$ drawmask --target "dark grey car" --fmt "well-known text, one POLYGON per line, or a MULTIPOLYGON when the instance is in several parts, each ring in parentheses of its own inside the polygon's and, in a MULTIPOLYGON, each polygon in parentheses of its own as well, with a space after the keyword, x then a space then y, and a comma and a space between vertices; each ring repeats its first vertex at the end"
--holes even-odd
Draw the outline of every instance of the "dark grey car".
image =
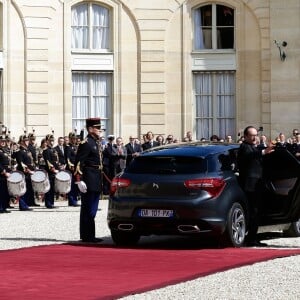
MULTIPOLYGON (((203 238, 207 236, 216 238, 225 245, 237 247, 243 246, 247 232, 248 220, 248 210, 246 197, 238 182, 238 172, 236 164, 236 155, 239 144, 223 144, 183 143, 153 148, 134 159, 124 172, 115 177, 111 185, 108 214, 108 224, 114 242, 119 245, 128 245, 136 243, 142 235, 193 235, 203 238)), ((264 163, 265 175, 265 183, 263 210, 260 221, 262 225, 280 224, 295 222, 300 218, 300 163, 288 152, 274 151, 264 163), (272 165, 280 159, 280 170, 272 165)))

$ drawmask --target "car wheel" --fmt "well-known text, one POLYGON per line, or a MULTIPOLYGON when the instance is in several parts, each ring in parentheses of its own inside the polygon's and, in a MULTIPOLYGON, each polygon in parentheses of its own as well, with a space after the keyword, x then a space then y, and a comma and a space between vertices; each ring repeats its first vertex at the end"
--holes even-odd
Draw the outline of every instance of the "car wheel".
POLYGON ((224 233, 223 234, 221 241, 224 246, 227 246, 240 247, 244 245, 246 234, 246 219, 243 207, 238 203, 234 203, 228 213, 226 229, 224 233))
POLYGON ((112 239, 116 245, 121 246, 132 246, 137 244, 140 238, 140 235, 137 234, 132 232, 124 232, 113 230, 111 230, 111 235, 112 239))
POLYGON ((289 237, 300 237, 300 218, 298 221, 291 223, 291 224, 288 230, 284 232, 285 235, 289 237))

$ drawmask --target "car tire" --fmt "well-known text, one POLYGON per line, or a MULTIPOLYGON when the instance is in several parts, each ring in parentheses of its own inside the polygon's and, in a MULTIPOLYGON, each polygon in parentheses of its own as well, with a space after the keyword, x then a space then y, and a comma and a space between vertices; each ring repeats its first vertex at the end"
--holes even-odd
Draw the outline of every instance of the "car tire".
POLYGON ((245 241, 246 235, 246 218, 244 210, 241 204, 236 202, 232 206, 228 213, 227 220, 226 228, 221 238, 221 242, 223 246, 227 246, 234 247, 238 248, 243 246, 245 241))
POLYGON ((140 239, 140 235, 136 233, 130 232, 125 232, 121 231, 111 230, 111 235, 112 239, 116 245, 121 246, 133 246, 137 244, 140 239))
POLYGON ((289 228, 289 229, 284 232, 285 236, 292 237, 300 237, 300 218, 298 221, 291 223, 290 227, 289 228))

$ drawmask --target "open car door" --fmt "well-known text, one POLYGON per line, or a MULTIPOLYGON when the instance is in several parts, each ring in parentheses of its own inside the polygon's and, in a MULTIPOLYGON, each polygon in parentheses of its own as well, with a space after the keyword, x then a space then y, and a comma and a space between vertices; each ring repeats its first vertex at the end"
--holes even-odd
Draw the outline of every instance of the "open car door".
POLYGON ((276 148, 275 151, 270 154, 263 156, 264 187, 263 198, 263 205, 261 219, 261 224, 277 224, 297 221, 300 217, 300 161, 297 160, 294 155, 284 148, 276 148))

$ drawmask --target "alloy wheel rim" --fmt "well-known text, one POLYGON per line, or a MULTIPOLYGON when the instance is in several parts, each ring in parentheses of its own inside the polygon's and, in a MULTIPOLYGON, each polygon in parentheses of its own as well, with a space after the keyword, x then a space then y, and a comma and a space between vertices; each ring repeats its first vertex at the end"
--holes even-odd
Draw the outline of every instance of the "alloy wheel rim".
POLYGON ((242 244, 245 238, 245 233, 246 229, 245 222, 245 218, 243 213, 241 209, 235 209, 234 213, 233 211, 232 222, 232 235, 235 242, 235 243, 240 244, 242 244))

